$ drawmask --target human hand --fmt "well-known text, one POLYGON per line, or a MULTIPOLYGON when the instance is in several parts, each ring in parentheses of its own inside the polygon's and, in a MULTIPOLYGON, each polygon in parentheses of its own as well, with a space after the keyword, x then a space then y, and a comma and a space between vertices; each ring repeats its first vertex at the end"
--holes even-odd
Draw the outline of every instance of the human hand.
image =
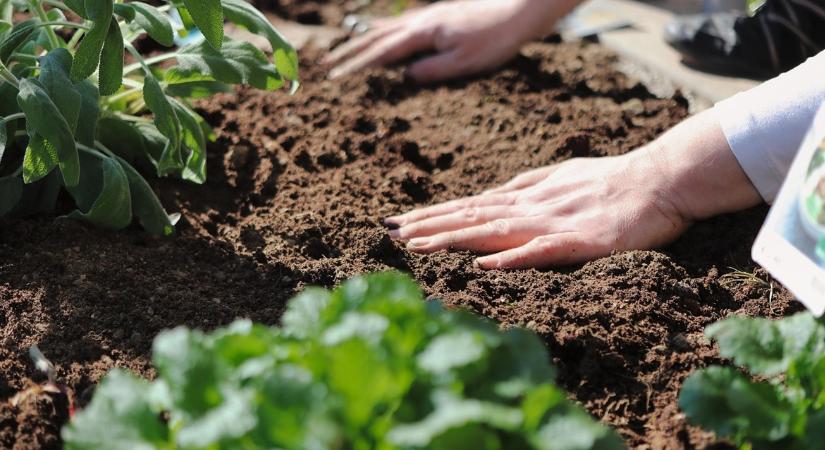
POLYGON ((515 56, 523 44, 548 32, 556 20, 569 11, 578 1, 564 0, 456 0, 437 3, 423 8, 411 10, 398 17, 373 21, 371 30, 338 47, 324 59, 323 64, 337 64, 329 73, 331 79, 369 67, 391 64, 423 51, 435 51, 435 55, 416 61, 408 67, 408 75, 418 82, 430 82, 482 72, 499 66, 515 56))
POLYGON ((460 249, 493 254, 478 258, 475 263, 483 269, 541 267, 574 264, 608 255, 613 251, 655 248, 670 242, 680 235, 693 221, 754 206, 763 201, 739 165, 714 115, 707 111, 685 121, 647 146, 621 156, 574 159, 525 173, 502 186, 477 195, 428 207, 385 219, 392 238, 405 241, 412 252, 427 253, 448 249, 460 249))
POLYGON ((686 229, 690 221, 678 208, 666 189, 669 180, 656 180, 656 172, 639 152, 616 157, 575 159, 522 174, 506 184, 478 195, 451 201, 385 219, 387 224, 398 228, 390 231, 391 237, 407 242, 407 248, 414 252, 429 253, 446 249, 461 249, 493 254, 478 258, 475 263, 483 269, 541 267, 572 264, 607 255, 613 251, 655 247, 671 241, 686 229))

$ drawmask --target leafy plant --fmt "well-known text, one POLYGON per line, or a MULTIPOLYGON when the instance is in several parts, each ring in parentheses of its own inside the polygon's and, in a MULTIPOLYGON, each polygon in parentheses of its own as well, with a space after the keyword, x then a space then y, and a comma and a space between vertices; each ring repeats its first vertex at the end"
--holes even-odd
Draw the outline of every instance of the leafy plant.
POLYGON ((236 449, 249 448, 316 449, 545 449, 550 450, 617 449, 623 447, 617 436, 567 400, 564 392, 551 383, 554 373, 542 343, 534 334, 517 328, 501 332, 495 325, 467 313, 447 311, 438 302, 425 302, 419 289, 403 275, 384 273, 351 279, 333 292, 311 288, 290 301, 281 328, 268 328, 241 321, 209 334, 182 328, 164 332, 155 339, 152 357, 159 376, 151 383, 117 369, 108 375, 98 387, 91 403, 62 431, 67 449, 236 449))
POLYGON ((173 0, 159 7, 137 1, 126 3, 110 0, 0 0, 0 215, 54 211, 58 195, 64 188, 78 208, 67 215, 110 229, 124 228, 136 217, 147 231, 161 235, 172 234, 175 218, 168 215, 136 167, 155 171, 158 176, 176 175, 198 184, 206 181, 206 143, 214 137, 204 119, 195 112, 188 101, 228 90, 230 84, 248 84, 261 89, 278 89, 288 81, 297 88, 297 54, 262 14, 243 0, 173 0), (161 46, 172 47, 176 36, 183 35, 197 26, 205 40, 146 58, 132 44, 144 34, 161 46), (249 43, 231 40, 223 34, 224 18, 268 38, 274 51, 272 60, 249 43), (176 9, 184 23, 176 25, 167 13, 176 9), (22 16, 14 11, 21 11, 28 19, 12 24, 12 19, 22 16), (125 52, 135 61, 124 67, 125 52))
POLYGON ((746 368, 751 375, 758 377, 756 381, 734 368, 714 366, 691 375, 684 383, 680 397, 680 405, 691 421, 724 437, 730 438, 742 449, 755 449, 812 450, 825 448, 825 325, 808 313, 802 313, 780 320, 738 317, 729 318, 707 328, 706 335, 718 341, 721 355, 746 368))

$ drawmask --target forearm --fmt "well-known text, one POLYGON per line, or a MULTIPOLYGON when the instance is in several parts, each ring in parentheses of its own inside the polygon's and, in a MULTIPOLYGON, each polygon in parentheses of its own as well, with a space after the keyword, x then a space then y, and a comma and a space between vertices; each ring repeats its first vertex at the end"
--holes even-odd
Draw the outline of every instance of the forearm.
POLYGON ((720 125, 712 111, 706 111, 686 120, 637 152, 638 164, 651 164, 654 170, 665 175, 662 189, 667 190, 667 197, 672 199, 673 204, 686 221, 694 221, 725 213, 737 211, 760 204, 762 199, 733 154, 720 125))

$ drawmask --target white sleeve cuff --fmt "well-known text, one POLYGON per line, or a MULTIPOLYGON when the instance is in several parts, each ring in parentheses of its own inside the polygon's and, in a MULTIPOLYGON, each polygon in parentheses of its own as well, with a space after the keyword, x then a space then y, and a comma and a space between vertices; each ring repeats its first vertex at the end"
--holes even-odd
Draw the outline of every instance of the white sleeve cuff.
POLYGON ((825 100, 825 51, 794 69, 745 92, 739 94, 715 104, 714 111, 724 134, 734 154, 745 173, 766 202, 773 203, 804 136, 820 106, 825 100))

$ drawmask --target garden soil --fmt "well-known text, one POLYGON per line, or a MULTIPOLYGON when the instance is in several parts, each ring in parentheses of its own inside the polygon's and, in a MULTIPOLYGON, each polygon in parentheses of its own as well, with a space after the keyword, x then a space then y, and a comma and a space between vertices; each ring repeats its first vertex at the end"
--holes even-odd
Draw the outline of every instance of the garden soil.
POLYGON ((122 232, 101 231, 73 221, 43 217, 3 222, 0 227, 0 448, 60 449, 59 426, 68 418, 69 401, 64 394, 41 392, 44 376, 36 372, 26 353, 35 343, 56 366, 59 381, 69 388, 74 405, 86 404, 96 382, 115 366, 152 378, 151 341, 160 330, 181 325, 211 330, 241 317, 276 325, 288 299, 308 285, 332 286, 359 273, 397 269, 414 275, 428 296, 493 319, 505 326, 523 326, 539 332, 560 372, 559 382, 594 416, 617 428, 632 450, 729 448, 688 424, 676 405, 680 384, 693 370, 720 361, 717 351, 702 335, 703 327, 733 313, 777 317, 799 309, 783 288, 760 281, 728 282, 721 276, 735 269, 754 270, 748 251, 766 212, 765 207, 697 223, 676 243, 662 250, 623 252, 582 265, 559 270, 483 271, 473 268, 470 252, 415 255, 389 239, 381 218, 412 208, 471 194, 503 182, 528 169, 577 157, 618 155, 644 144, 687 116, 687 102, 679 97, 661 99, 614 69, 615 56, 595 44, 547 42, 532 44, 513 63, 492 75, 434 87, 415 87, 397 69, 377 70, 331 82, 316 63, 320 51, 303 52, 303 86, 296 95, 241 89, 200 104, 199 110, 215 128, 216 142, 209 147, 208 181, 203 187, 173 180, 152 181, 166 207, 183 214, 175 237, 163 240, 145 235, 137 226, 122 232))

